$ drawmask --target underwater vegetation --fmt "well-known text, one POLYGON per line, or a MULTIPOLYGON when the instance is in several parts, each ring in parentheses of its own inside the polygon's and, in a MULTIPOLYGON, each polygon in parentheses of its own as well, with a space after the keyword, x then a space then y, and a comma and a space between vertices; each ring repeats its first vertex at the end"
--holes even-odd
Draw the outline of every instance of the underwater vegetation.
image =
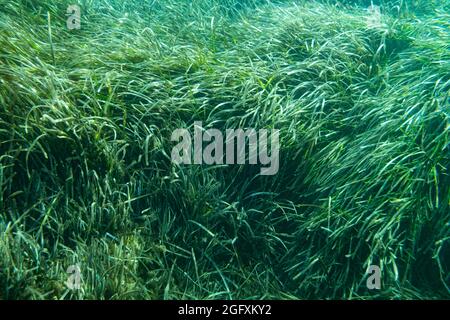
POLYGON ((104 0, 0 0, 0 299, 450 299, 450 1, 372 1, 381 8, 381 24, 367 25, 369 1, 137 0, 122 1, 104 0), (264 177, 256 165, 175 165, 171 160, 171 133, 178 128, 190 128, 199 120, 208 128, 228 129, 249 128, 280 130, 280 161, 278 174, 264 177), (81 29, 67 29, 67 6, 76 4, 81 7, 81 29), (366 285, 367 271, 372 264, 381 267, 381 289, 369 290, 366 285), (82 279, 79 291, 66 287, 68 266, 78 265, 82 279))

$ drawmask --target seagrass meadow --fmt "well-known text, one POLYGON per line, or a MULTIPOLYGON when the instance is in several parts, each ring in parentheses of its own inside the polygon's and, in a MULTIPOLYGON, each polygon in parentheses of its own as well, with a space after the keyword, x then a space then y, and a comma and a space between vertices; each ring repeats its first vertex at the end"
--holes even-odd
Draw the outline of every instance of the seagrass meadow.
POLYGON ((0 0, 0 299, 450 299, 450 1, 373 1, 380 9, 379 23, 371 26, 368 8, 372 1, 178 0, 35 0, 0 0), (280 162, 278 174, 263 177, 256 165, 178 165, 171 162, 172 132, 179 128, 192 128, 195 121, 202 121, 206 129, 266 128, 279 130, 280 162), (67 6, 81 7, 81 28, 70 30, 67 25, 67 6), (367 271, 373 264, 381 269, 381 289, 367 288, 367 271), (81 283, 79 291, 67 287, 68 267, 75 265, 80 269, 81 283))

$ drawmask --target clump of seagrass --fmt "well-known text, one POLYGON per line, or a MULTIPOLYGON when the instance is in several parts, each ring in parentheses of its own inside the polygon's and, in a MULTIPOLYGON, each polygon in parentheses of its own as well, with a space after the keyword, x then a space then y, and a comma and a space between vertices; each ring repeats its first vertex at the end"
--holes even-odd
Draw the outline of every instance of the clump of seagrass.
POLYGON ((12 1, 0 5, 0 276, 0 299, 296 299, 300 298, 369 299, 449 298, 450 180, 449 92, 450 86, 449 16, 443 5, 408 13, 394 1, 382 1, 384 30, 368 27, 366 1, 355 1, 354 5, 336 6, 334 1, 256 1, 250 0, 82 1, 83 27, 75 33, 66 29, 66 7, 74 1, 12 1), (254 166, 177 166, 171 163, 171 133, 177 128, 191 128, 196 120, 210 128, 275 128, 280 130, 280 171, 275 177, 262 177, 254 166), (371 264, 381 266, 383 277, 380 291, 368 291, 365 274, 371 264), (67 267, 79 264, 82 276, 82 290, 73 291, 66 288, 67 267))

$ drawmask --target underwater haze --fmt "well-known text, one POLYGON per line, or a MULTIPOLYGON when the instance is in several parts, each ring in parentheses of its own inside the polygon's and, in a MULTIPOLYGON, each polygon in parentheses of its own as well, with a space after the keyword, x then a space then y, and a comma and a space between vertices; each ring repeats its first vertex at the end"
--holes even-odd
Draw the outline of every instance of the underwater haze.
POLYGON ((0 300, 31 299, 402 299, 450 299, 450 0, 318 1, 284 0, 0 0, 0 300))

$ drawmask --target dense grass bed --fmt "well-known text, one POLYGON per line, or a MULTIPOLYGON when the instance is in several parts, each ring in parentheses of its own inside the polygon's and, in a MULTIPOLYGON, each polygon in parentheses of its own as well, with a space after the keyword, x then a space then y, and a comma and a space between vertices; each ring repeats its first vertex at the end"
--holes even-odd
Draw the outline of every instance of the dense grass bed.
POLYGON ((367 1, 263 1, 213 0, 117 1, 95 0, 77 1, 82 9, 81 30, 67 30, 65 8, 77 0, 52 1, 0 0, 0 299, 382 299, 450 299, 450 13, 448 1, 382 1, 382 27, 367 26, 367 1), (280 130, 280 170, 276 176, 260 176, 258 167, 248 165, 222 166, 175 165, 171 161, 171 132, 178 128, 191 128, 196 120, 211 128, 267 128, 280 130), (73 291, 66 288, 67 267, 78 263, 82 276, 81 290, 73 291), (367 290, 366 273, 370 265, 381 266, 382 290, 367 290))

